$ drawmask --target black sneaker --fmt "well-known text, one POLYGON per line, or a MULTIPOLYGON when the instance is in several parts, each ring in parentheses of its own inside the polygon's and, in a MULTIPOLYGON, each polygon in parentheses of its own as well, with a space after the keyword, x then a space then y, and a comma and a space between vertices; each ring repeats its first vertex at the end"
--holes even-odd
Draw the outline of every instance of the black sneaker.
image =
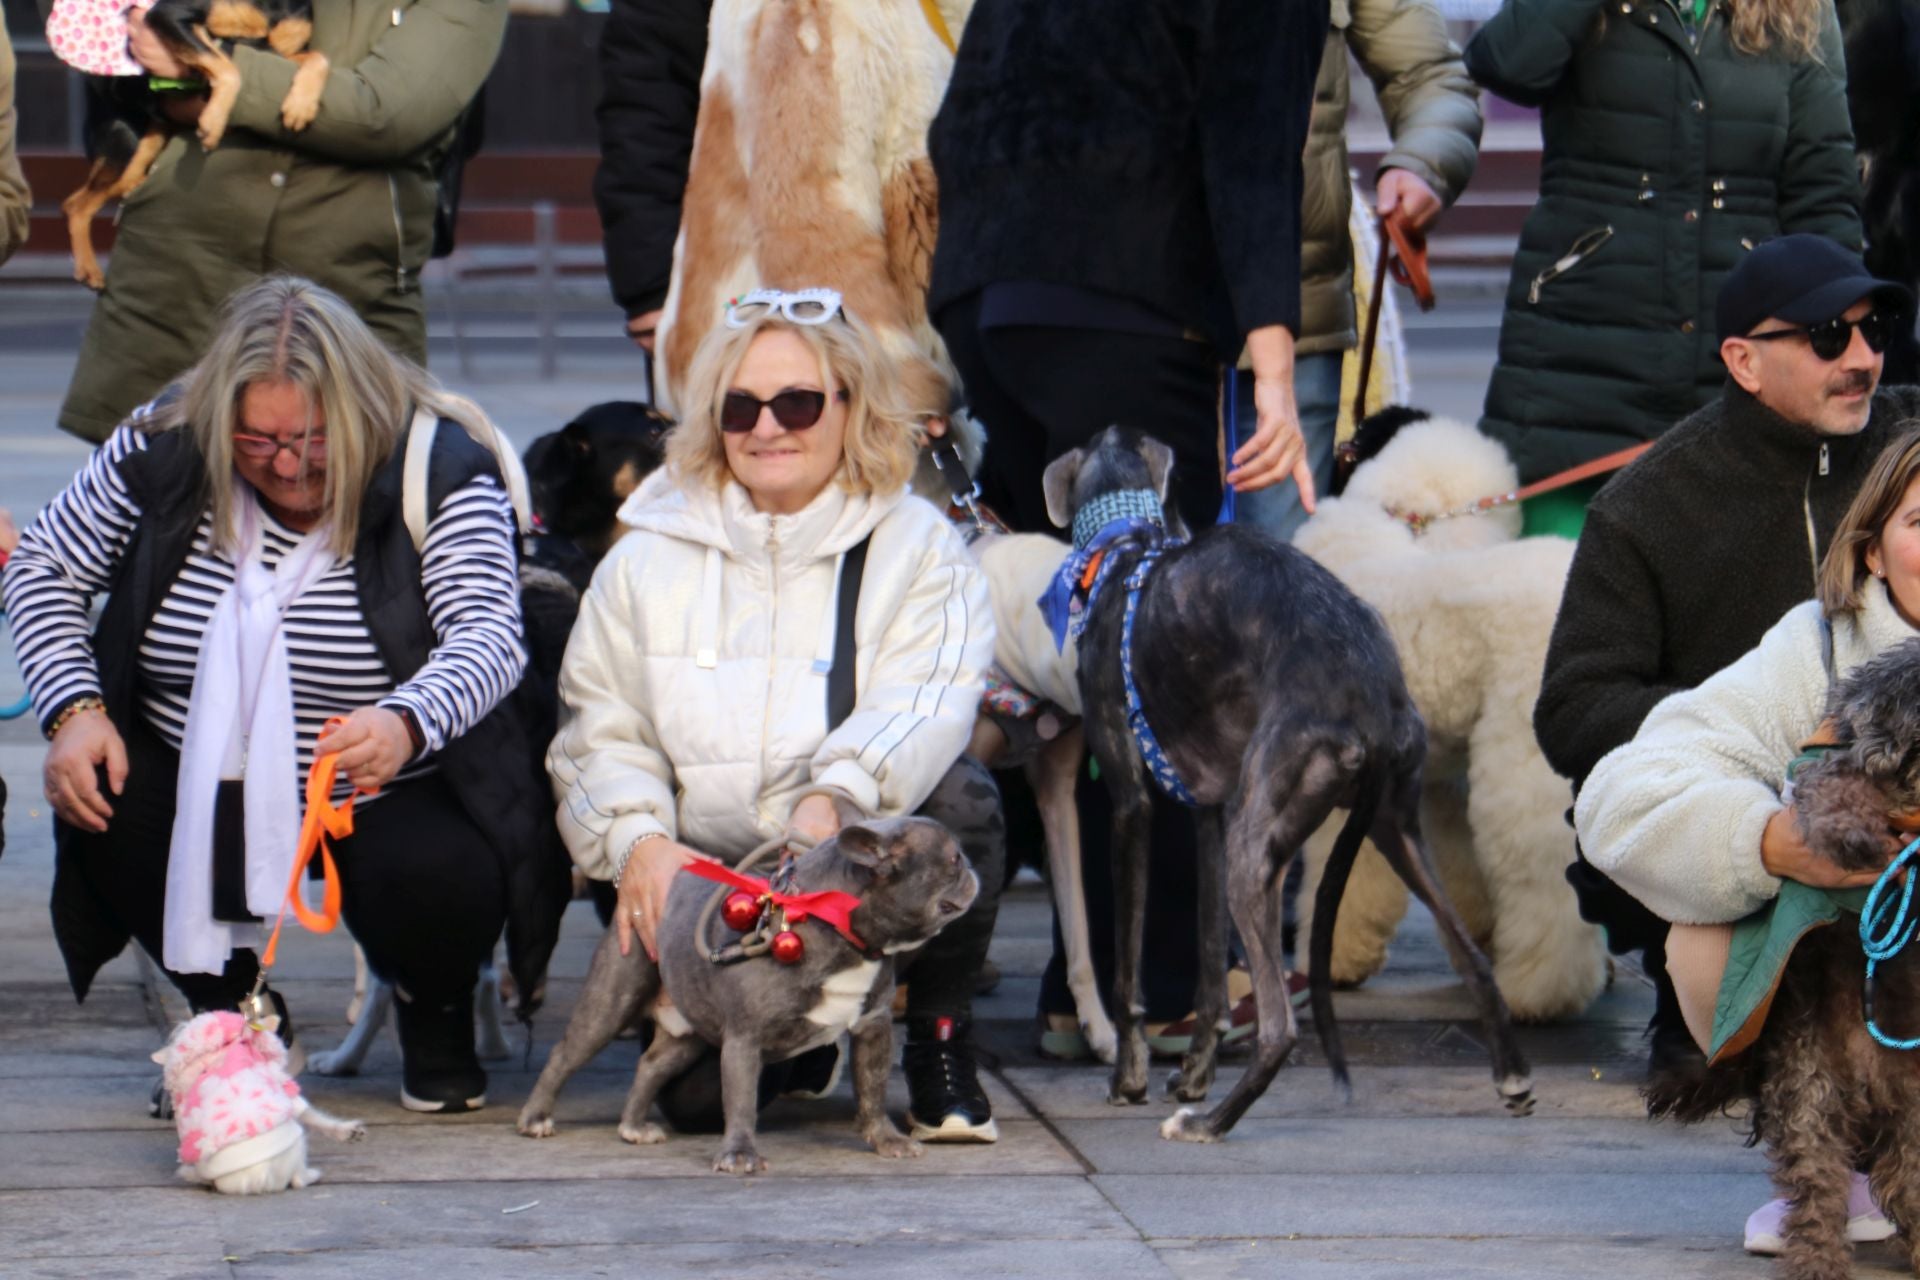
POLYGON ((474 1048, 474 998, 471 990, 452 1002, 433 1004, 414 999, 396 983, 394 1007, 403 1057, 402 1107, 415 1112, 447 1114, 479 1110, 485 1105, 487 1080, 474 1048))
POLYGON ((927 1142, 995 1142, 999 1136, 988 1100, 979 1083, 968 1021, 942 1017, 911 1020, 903 1062, 910 1098, 909 1117, 912 1138, 927 1142))

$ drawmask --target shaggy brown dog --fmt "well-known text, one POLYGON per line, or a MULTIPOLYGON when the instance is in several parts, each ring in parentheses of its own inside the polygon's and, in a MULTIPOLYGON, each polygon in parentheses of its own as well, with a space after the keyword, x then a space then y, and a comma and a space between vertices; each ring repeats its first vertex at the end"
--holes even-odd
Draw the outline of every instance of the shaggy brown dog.
MULTIPOLYGON (((1665 1078, 1649 1082, 1649 1111, 1688 1122, 1708 1118, 1742 1101, 1750 1103, 1751 1138, 1767 1144, 1779 1193, 1790 1202, 1782 1266, 1791 1280, 1844 1280, 1854 1274, 1847 1232, 1849 1181, 1854 1169, 1865 1170, 1877 1203, 1904 1234, 1915 1274, 1920 1274, 1920 1059, 1878 1043, 1868 1030, 1868 1015, 1896 1039, 1920 1035, 1920 946, 1877 964, 1870 993, 1857 915, 1843 914, 1834 925, 1810 930, 1792 952, 1756 1042, 1741 1055, 1709 1068, 1705 1080, 1665 1078)), ((1910 641, 1857 668, 1833 690, 1827 721, 1805 748, 1820 757, 1797 773, 1793 793, 1794 816, 1810 850, 1851 871, 1878 871, 1919 824, 1913 810, 1920 788, 1920 641, 1910 641)))

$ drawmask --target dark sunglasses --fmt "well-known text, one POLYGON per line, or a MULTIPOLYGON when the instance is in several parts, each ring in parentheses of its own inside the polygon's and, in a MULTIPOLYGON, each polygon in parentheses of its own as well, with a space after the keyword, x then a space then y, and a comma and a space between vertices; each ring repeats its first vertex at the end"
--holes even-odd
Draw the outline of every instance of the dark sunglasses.
MULTIPOLYGON (((747 433, 755 428, 763 408, 771 410, 775 420, 784 430, 795 431, 809 429, 819 422, 826 404, 826 394, 820 391, 795 389, 781 392, 765 401, 742 391, 729 391, 724 396, 720 413, 720 427, 726 433, 747 433)), ((847 400, 847 393, 841 390, 836 398, 841 401, 847 400)))
POLYGON ((1774 330, 1747 335, 1749 341, 1768 341, 1804 335, 1813 353, 1823 361, 1832 361, 1841 357, 1851 344, 1853 330, 1857 328, 1870 351, 1877 354, 1885 351, 1891 340, 1895 317, 1877 309, 1853 322, 1838 317, 1817 325, 1774 330))

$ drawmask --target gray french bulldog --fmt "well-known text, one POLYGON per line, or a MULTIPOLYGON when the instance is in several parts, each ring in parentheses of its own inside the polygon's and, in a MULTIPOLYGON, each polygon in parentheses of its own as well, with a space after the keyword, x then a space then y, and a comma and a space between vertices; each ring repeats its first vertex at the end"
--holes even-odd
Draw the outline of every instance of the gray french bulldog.
POLYGON ((623 957, 613 928, 601 940, 564 1038, 553 1050, 516 1124, 523 1136, 544 1137, 554 1133, 553 1104, 565 1082, 641 1011, 655 1016, 655 1037, 640 1061, 617 1132, 635 1145, 666 1141, 664 1129, 646 1118, 658 1091, 699 1057, 704 1043, 720 1047, 725 1136, 714 1170, 746 1176, 767 1169, 753 1142, 761 1068, 851 1033, 857 1128, 876 1153, 892 1158, 920 1155, 923 1147, 900 1131, 885 1112, 885 1089, 893 1058, 891 1017, 895 954, 919 947, 972 906, 980 881, 952 835, 934 820, 908 817, 860 821, 796 858, 794 892, 841 890, 860 898, 849 923, 865 952, 826 924, 810 919, 793 926, 806 945, 800 962, 786 966, 765 955, 728 964, 714 963, 709 954, 737 937, 713 911, 704 940, 695 934, 706 904, 733 891, 686 873, 675 882, 659 932, 657 966, 637 944, 623 957), (664 984, 672 1006, 654 1008, 664 984))

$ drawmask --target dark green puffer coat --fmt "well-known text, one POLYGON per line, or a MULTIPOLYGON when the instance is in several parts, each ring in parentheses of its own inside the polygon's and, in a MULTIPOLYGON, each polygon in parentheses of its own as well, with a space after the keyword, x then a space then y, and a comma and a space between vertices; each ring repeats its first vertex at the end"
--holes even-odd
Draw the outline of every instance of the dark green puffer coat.
POLYGON ((1523 226, 1481 427, 1508 445, 1529 482, 1656 435, 1716 397, 1724 381, 1712 308, 1722 282, 1750 246, 1785 231, 1824 234, 1856 250, 1861 246, 1857 175, 1845 93, 1843 52, 1831 3, 1826 3, 1818 59, 1745 55, 1732 47, 1727 0, 1717 0, 1697 32, 1690 31, 1672 0, 1508 0, 1465 50, 1468 69, 1480 83, 1513 102, 1542 107, 1543 154, 1540 198, 1523 226))

